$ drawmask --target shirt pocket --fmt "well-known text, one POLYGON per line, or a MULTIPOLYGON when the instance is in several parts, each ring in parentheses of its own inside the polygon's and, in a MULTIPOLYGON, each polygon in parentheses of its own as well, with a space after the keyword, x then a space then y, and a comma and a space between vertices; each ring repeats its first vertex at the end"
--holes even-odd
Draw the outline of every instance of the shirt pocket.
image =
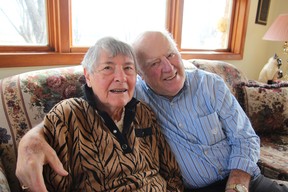
POLYGON ((141 128, 135 129, 135 136, 138 137, 142 137, 151 136, 152 134, 152 128, 150 127, 146 127, 148 128, 141 128))
POLYGON ((224 132, 222 127, 222 123, 220 121, 217 113, 215 112, 206 116, 200 117, 198 121, 197 132, 199 139, 200 142, 205 145, 210 145, 208 146, 214 145, 226 138, 226 136, 224 132))

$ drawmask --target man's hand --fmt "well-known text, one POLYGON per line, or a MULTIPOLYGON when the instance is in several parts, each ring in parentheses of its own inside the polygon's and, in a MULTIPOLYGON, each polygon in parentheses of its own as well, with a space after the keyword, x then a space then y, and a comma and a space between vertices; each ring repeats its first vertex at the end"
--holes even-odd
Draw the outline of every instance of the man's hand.
POLYGON ((56 173, 62 176, 67 176, 68 172, 64 169, 62 164, 57 155, 53 149, 46 141, 44 137, 43 128, 43 122, 42 122, 27 133, 24 136, 20 141, 18 148, 18 156, 16 170, 16 174, 21 184, 29 188, 29 191, 36 192, 47 192, 42 174, 43 170, 43 165, 49 164, 56 173))
POLYGON ((251 177, 252 176, 247 173, 241 170, 239 170, 233 169, 235 170, 231 170, 226 186, 226 188, 225 192, 235 191, 236 190, 227 189, 227 185, 228 186, 232 184, 240 184, 246 187, 249 192, 249 185, 251 177))

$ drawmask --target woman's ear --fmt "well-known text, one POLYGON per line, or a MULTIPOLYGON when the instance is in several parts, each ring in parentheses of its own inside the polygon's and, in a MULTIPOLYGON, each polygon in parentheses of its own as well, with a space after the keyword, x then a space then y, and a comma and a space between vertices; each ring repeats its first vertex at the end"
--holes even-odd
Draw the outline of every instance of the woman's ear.
POLYGON ((91 87, 90 78, 90 74, 85 67, 83 70, 86 81, 87 86, 90 87, 91 87))

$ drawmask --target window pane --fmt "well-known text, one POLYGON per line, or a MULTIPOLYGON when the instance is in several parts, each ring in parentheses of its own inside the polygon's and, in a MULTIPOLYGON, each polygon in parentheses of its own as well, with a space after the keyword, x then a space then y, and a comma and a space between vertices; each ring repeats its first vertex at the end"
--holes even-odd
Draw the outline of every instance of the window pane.
POLYGON ((72 0, 72 46, 90 46, 101 37, 110 35, 117 37, 122 40, 128 42, 140 32, 146 30, 157 30, 165 28, 166 12, 166 0, 72 0))
POLYGON ((219 49, 227 49, 228 45, 231 16, 233 0, 200 0, 184 0, 183 20, 182 31, 181 49, 202 49, 206 50, 219 49))
POLYGON ((46 0, 9 0, 0 0, 0 24, 1 28, 0 33, 0 45, 17 45, 21 46, 32 45, 47 45, 47 37, 46 0))

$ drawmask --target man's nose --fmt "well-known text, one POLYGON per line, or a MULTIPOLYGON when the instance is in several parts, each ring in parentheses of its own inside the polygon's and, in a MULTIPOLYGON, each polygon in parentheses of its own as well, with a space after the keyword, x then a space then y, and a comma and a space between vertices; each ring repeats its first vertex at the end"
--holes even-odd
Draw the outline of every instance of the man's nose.
POLYGON ((161 69, 165 72, 169 72, 174 69, 172 68, 174 67, 168 59, 164 56, 163 56, 161 60, 163 68, 161 69))

